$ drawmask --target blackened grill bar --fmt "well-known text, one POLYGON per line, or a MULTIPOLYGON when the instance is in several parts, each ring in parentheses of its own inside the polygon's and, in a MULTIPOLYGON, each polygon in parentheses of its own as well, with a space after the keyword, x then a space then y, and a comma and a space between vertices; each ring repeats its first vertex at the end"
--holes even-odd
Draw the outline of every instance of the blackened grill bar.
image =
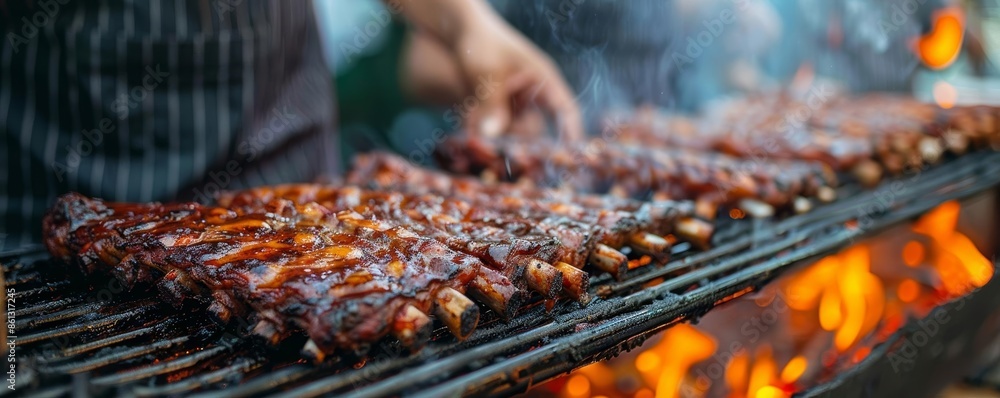
MULTIPOLYGON (((307 396, 351 392, 358 397, 397 392, 428 394, 446 392, 509 395, 567 370, 607 357, 682 319, 703 313, 731 294, 761 284, 796 261, 829 252, 862 235, 876 233, 885 226, 912 218, 944 200, 966 197, 1000 185, 1000 154, 973 153, 905 180, 907 189, 898 194, 892 208, 868 214, 872 221, 863 229, 849 229, 843 225, 877 200, 876 191, 863 191, 810 213, 759 225, 761 232, 737 234, 741 238, 719 243, 714 249, 699 253, 675 252, 675 259, 664 266, 638 268, 624 281, 595 277, 591 290, 600 297, 586 307, 564 301, 549 312, 540 306, 530 307, 507 323, 486 321, 464 341, 451 340, 443 330, 436 330, 425 349, 415 354, 392 350, 389 341, 378 346, 389 350, 387 355, 374 355, 362 369, 351 369, 354 359, 337 355, 319 367, 294 363, 296 359, 251 343, 252 339, 227 334, 186 328, 195 322, 161 323, 177 315, 168 307, 148 314, 149 318, 113 321, 113 314, 139 310, 144 299, 119 290, 116 296, 88 304, 91 291, 73 275, 58 289, 42 289, 45 285, 61 281, 68 274, 51 272, 59 267, 39 254, 20 254, 24 262, 4 259, 6 277, 22 292, 33 291, 31 300, 77 302, 57 310, 36 309, 32 325, 23 325, 18 337, 32 341, 21 348, 46 362, 39 362, 34 381, 46 380, 44 392, 69 392, 74 388, 65 372, 77 373, 77 383, 95 392, 125 389, 147 397, 203 390, 205 396, 236 396, 295 393, 307 396), (130 350, 155 344, 154 362, 148 359, 126 361, 122 356, 130 350), (642 285, 671 274, 663 283, 641 290, 642 285), (195 345, 170 344, 188 334, 195 345), (80 324, 109 324, 100 330, 80 328, 80 324)), ((852 186, 841 189, 854 193, 852 186)))

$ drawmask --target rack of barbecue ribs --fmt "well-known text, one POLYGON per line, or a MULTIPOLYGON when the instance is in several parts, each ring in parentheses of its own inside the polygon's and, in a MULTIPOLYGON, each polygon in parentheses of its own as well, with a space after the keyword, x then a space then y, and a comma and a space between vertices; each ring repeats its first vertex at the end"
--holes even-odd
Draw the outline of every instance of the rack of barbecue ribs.
POLYGON ((489 271, 477 258, 450 249, 436 240, 424 238, 405 228, 377 223, 348 211, 335 213, 314 203, 297 206, 286 200, 272 200, 255 213, 193 203, 165 204, 110 203, 76 194, 61 196, 43 220, 46 247, 55 257, 78 265, 87 273, 111 273, 129 287, 156 285, 165 301, 178 307, 190 302, 202 302, 223 322, 236 315, 254 321, 253 332, 274 343, 302 330, 310 338, 303 351, 318 359, 339 349, 361 350, 390 333, 411 349, 417 349, 430 337, 432 312, 460 339, 470 334, 478 322, 479 308, 464 292, 499 302, 511 300, 512 284, 504 275, 489 271))
POLYGON ((949 143, 948 147, 959 147, 963 141, 968 141, 973 148, 989 148, 995 151, 1000 151, 1000 106, 977 105, 979 106, 960 106, 941 111, 939 119, 944 125, 943 135, 946 139, 950 138, 958 142, 953 144, 949 143))
POLYGON ((528 180, 536 184, 557 187, 567 187, 578 192, 603 193, 643 200, 695 200, 698 207, 698 215, 708 218, 714 217, 720 205, 737 205, 757 214, 773 212, 774 208, 798 208, 800 199, 815 197, 825 201, 833 200, 836 177, 831 168, 819 162, 766 159, 743 159, 719 153, 635 145, 596 138, 579 142, 559 144, 542 139, 528 140, 503 139, 490 141, 468 137, 451 137, 439 149, 440 162, 458 173, 479 174, 510 181, 528 180))
POLYGON ((588 302, 587 287, 590 277, 580 269, 587 263, 620 279, 628 268, 647 264, 653 260, 664 261, 669 253, 670 242, 661 235, 670 233, 675 223, 704 235, 710 234, 710 229, 697 222, 686 223, 678 220, 682 214, 691 212, 690 204, 664 202, 652 204, 578 195, 574 198, 561 193, 518 187, 504 190, 470 181, 465 184, 456 183, 462 179, 411 166, 404 160, 389 154, 364 155, 349 178, 352 182, 370 180, 369 176, 380 182, 370 186, 376 190, 315 184, 296 184, 254 189, 222 195, 218 201, 224 206, 242 209, 256 209, 263 203, 283 198, 297 204, 314 203, 336 211, 348 209, 368 218, 397 225, 404 225, 423 236, 436 239, 454 249, 477 257, 512 280, 519 280, 522 271, 528 288, 548 298, 563 294, 582 303, 588 302), (627 247, 643 256, 631 260, 617 248, 627 247), (445 184, 462 189, 430 189, 445 184), (418 190, 400 183, 404 181, 422 188, 418 190))
POLYGON ((850 172, 862 185, 875 186, 885 174, 895 175, 909 169, 915 169, 938 162, 945 153, 961 154, 970 149, 989 148, 1000 151, 1000 108, 989 106, 958 106, 947 109, 909 97, 879 94, 856 97, 837 96, 820 103, 810 103, 787 92, 752 96, 723 102, 711 108, 701 118, 662 113, 650 108, 641 109, 630 115, 609 115, 605 130, 622 142, 654 148, 665 147, 716 151, 743 158, 756 159, 810 160, 822 162, 839 172, 850 172))
MULTIPOLYGON (((466 202, 456 199, 433 195, 415 195, 396 192, 363 190, 354 186, 338 186, 315 184, 292 184, 258 188, 221 195, 219 205, 249 211, 259 211, 264 206, 277 200, 286 200, 299 205, 312 203, 333 211, 351 210, 366 221, 406 227, 421 236, 437 240, 454 250, 477 257, 489 268, 498 272, 516 283, 522 280, 527 287, 549 299, 554 299, 564 294, 582 303, 588 302, 589 274, 563 260, 580 250, 570 241, 563 241, 539 228, 535 221, 507 213, 486 213, 466 202)), ((510 303, 484 298, 479 299, 504 317, 511 315, 510 303)), ((563 228, 574 228, 573 224, 563 228)))
MULTIPOLYGON (((642 108, 630 116, 617 115, 606 122, 618 141, 629 145, 653 148, 669 148, 701 151, 715 151, 745 159, 758 159, 764 161, 771 159, 811 161, 821 162, 838 171, 847 170, 862 161, 871 158, 873 151, 871 143, 863 138, 851 136, 836 137, 830 133, 803 123, 792 123, 775 115, 764 118, 759 115, 746 115, 747 120, 730 121, 725 117, 694 118, 689 116, 658 112, 651 108, 642 108)), ((729 118, 736 117, 730 113, 729 118)))
MULTIPOLYGON (((909 97, 880 94, 853 98, 839 98, 821 109, 810 118, 810 123, 815 126, 827 128, 848 135, 877 138, 880 150, 889 151, 899 158, 898 162, 904 167, 916 168, 928 163, 935 163, 945 151, 960 155, 969 149, 991 148, 995 149, 1000 132, 997 120, 1000 115, 1000 108, 991 106, 957 106, 947 109, 909 97)), ((892 172, 901 167, 890 163, 885 166, 892 172)))
POLYGON ((572 243, 577 250, 566 251, 561 261, 580 268, 587 259, 601 269, 615 275, 619 275, 622 256, 617 249, 624 247, 646 253, 662 253, 671 240, 682 240, 707 248, 711 237, 712 226, 693 217, 695 208, 691 202, 665 200, 646 202, 612 197, 581 194, 563 190, 543 189, 532 184, 488 183, 472 177, 455 175, 413 166, 400 157, 384 153, 374 153, 359 156, 347 178, 348 183, 372 189, 419 195, 439 195, 466 202, 473 208, 465 217, 472 219, 501 220, 509 226, 532 225, 550 235, 557 236, 565 244, 572 243))

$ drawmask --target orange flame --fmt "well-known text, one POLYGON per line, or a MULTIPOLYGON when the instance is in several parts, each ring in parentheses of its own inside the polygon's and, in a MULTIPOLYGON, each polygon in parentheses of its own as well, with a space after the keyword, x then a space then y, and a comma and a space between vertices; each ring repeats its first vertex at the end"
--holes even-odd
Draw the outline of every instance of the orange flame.
POLYGON ((984 286, 993 276, 993 268, 991 262, 987 260, 969 238, 956 230, 960 210, 960 206, 955 200, 943 204, 921 217, 913 226, 913 231, 928 236, 933 242, 934 261, 933 265, 938 271, 944 290, 951 295, 956 296, 965 294, 976 288, 984 286))
POLYGON ((885 302, 884 288, 880 278, 870 272, 870 249, 864 245, 857 245, 839 254, 828 256, 795 277, 789 279, 784 289, 789 298, 789 307, 801 311, 808 311, 817 308, 818 323, 823 330, 834 332, 834 343, 839 352, 844 352, 849 348, 861 337, 872 331, 882 318, 885 302))
POLYGON ((964 16, 960 8, 954 7, 940 10, 934 13, 932 30, 927 34, 920 37, 916 40, 917 53, 924 64, 933 69, 942 69, 952 64, 958 58, 964 37, 964 16))
POLYGON ((764 389, 770 385, 775 381, 777 373, 777 367, 773 358, 770 346, 765 343, 758 348, 753 365, 751 366, 747 397, 755 397, 760 396, 762 388, 765 390, 764 394, 771 394, 764 389))
MULTIPOLYGON (((924 303, 962 295, 984 285, 993 277, 993 264, 980 253, 971 239, 957 230, 961 208, 957 202, 947 202, 929 212, 911 225, 912 238, 899 240, 898 257, 880 258, 873 268, 873 253, 885 253, 879 242, 858 244, 822 259, 777 281, 772 294, 745 295, 748 291, 736 292, 732 301, 755 300, 753 308, 776 312, 782 299, 791 312, 778 318, 786 321, 785 326, 755 329, 763 333, 767 330, 785 330, 784 334, 766 335, 761 342, 737 341, 745 348, 737 349, 727 341, 718 342, 712 334, 693 325, 681 324, 668 329, 658 343, 632 357, 627 363, 632 369, 624 371, 614 365, 599 363, 579 369, 566 380, 559 393, 565 398, 580 398, 599 394, 640 398, 719 395, 728 390, 729 398, 788 398, 798 389, 816 381, 828 368, 859 363, 870 354, 874 345, 898 329, 911 314, 918 314, 924 303), (722 366, 723 373, 703 372, 718 364, 705 362, 716 353, 717 345, 726 348, 731 356, 722 366), (643 383, 629 391, 619 391, 614 378, 629 375, 643 383), (714 385, 715 381, 704 377, 722 376, 722 385, 714 385), (926 278, 931 270, 937 280, 926 278)), ((764 316, 755 321, 767 321, 764 316)))
POLYGON ((781 381, 787 384, 792 384, 800 378, 808 368, 808 361, 804 356, 800 355, 793 358, 785 366, 780 375, 781 381))
POLYGON ((840 267, 840 263, 838 258, 834 256, 830 256, 820 260, 809 267, 790 277, 784 288, 787 303, 792 309, 803 311, 807 311, 815 308, 820 299, 821 295, 825 292, 826 281, 832 279, 840 267))
POLYGON ((691 366, 696 363, 709 358, 716 351, 716 343, 714 339, 690 325, 682 324, 673 327, 666 332, 661 342, 654 349, 664 353, 663 367, 656 388, 656 398, 669 398, 679 396, 680 387, 691 366))
POLYGON ((794 384, 807 368, 808 364, 805 357, 799 356, 793 358, 779 371, 778 363, 773 357, 771 346, 765 343, 758 346, 752 358, 748 354, 748 350, 740 352, 733 356, 726 368, 725 379, 731 397, 762 398, 771 398, 788 397, 791 392, 784 387, 794 384))
POLYGON ((744 350, 737 353, 729 363, 726 370, 725 377, 726 384, 730 391, 747 391, 747 377, 749 370, 749 357, 747 351, 744 350))

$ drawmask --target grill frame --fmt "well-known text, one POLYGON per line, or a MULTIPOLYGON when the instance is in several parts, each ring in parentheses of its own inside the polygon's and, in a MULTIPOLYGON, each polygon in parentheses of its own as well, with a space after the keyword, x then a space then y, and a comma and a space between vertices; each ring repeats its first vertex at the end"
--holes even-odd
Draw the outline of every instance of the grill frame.
MULTIPOLYGON (((199 319, 168 321, 183 312, 157 304, 151 296, 116 290, 112 281, 99 290, 72 276, 62 283, 25 264, 3 265, 8 286, 18 288, 17 298, 29 301, 76 291, 84 295, 58 298, 71 306, 34 302, 27 314, 17 313, 18 342, 29 355, 23 363, 38 370, 33 381, 29 374, 18 382, 50 385, 34 392, 60 395, 81 389, 96 395, 127 391, 138 396, 159 396, 201 391, 200 396, 237 396, 283 394, 310 396, 337 393, 357 397, 410 394, 420 396, 463 395, 513 395, 547 379, 639 346, 646 338, 679 322, 695 318, 718 305, 765 284, 783 270, 850 245, 853 241, 916 217, 946 200, 966 198, 1000 185, 1000 153, 977 152, 883 184, 871 191, 848 185, 837 190, 842 199, 805 214, 774 221, 755 220, 731 223, 720 228, 715 240, 723 243, 705 252, 693 252, 679 245, 675 258, 662 265, 633 269, 623 282, 604 275, 593 278, 590 291, 597 297, 587 308, 574 303, 560 303, 549 313, 536 301, 507 324, 488 317, 465 342, 457 342, 438 329, 429 345, 416 354, 403 353, 393 341, 382 342, 367 365, 355 370, 356 358, 338 357, 321 366, 293 362, 296 353, 277 352, 223 328, 201 331, 190 328, 199 319), (186 377, 139 377, 181 365, 189 365, 172 374, 189 373, 186 377), (86 340, 89 335, 105 338, 89 345, 66 342, 61 348, 57 338, 86 340), (127 328, 131 334, 122 339, 100 334, 110 328, 127 328), (870 223, 851 228, 845 224, 860 216, 869 217, 870 223), (171 359, 164 353, 187 349, 188 353, 171 359), (150 352, 131 351, 138 342, 150 352), (157 341, 141 344, 149 335, 157 336, 157 341), (662 283, 642 288, 663 277, 662 283), (147 363, 159 358, 168 358, 153 364, 147 363), (131 302, 147 306, 122 305, 131 302)), ((0 259, 46 257, 36 248, 1 254, 0 259)))

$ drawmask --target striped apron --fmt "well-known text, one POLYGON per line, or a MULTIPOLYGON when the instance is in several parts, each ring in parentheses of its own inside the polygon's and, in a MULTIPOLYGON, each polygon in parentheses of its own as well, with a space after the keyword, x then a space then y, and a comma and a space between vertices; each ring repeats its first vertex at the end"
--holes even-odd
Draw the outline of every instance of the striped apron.
POLYGON ((0 0, 0 135, 0 252, 40 241, 41 218, 56 196, 71 191, 116 201, 210 200, 217 191, 286 182, 300 182, 337 174, 339 166, 331 76, 322 58, 311 1, 203 0, 0 0))

